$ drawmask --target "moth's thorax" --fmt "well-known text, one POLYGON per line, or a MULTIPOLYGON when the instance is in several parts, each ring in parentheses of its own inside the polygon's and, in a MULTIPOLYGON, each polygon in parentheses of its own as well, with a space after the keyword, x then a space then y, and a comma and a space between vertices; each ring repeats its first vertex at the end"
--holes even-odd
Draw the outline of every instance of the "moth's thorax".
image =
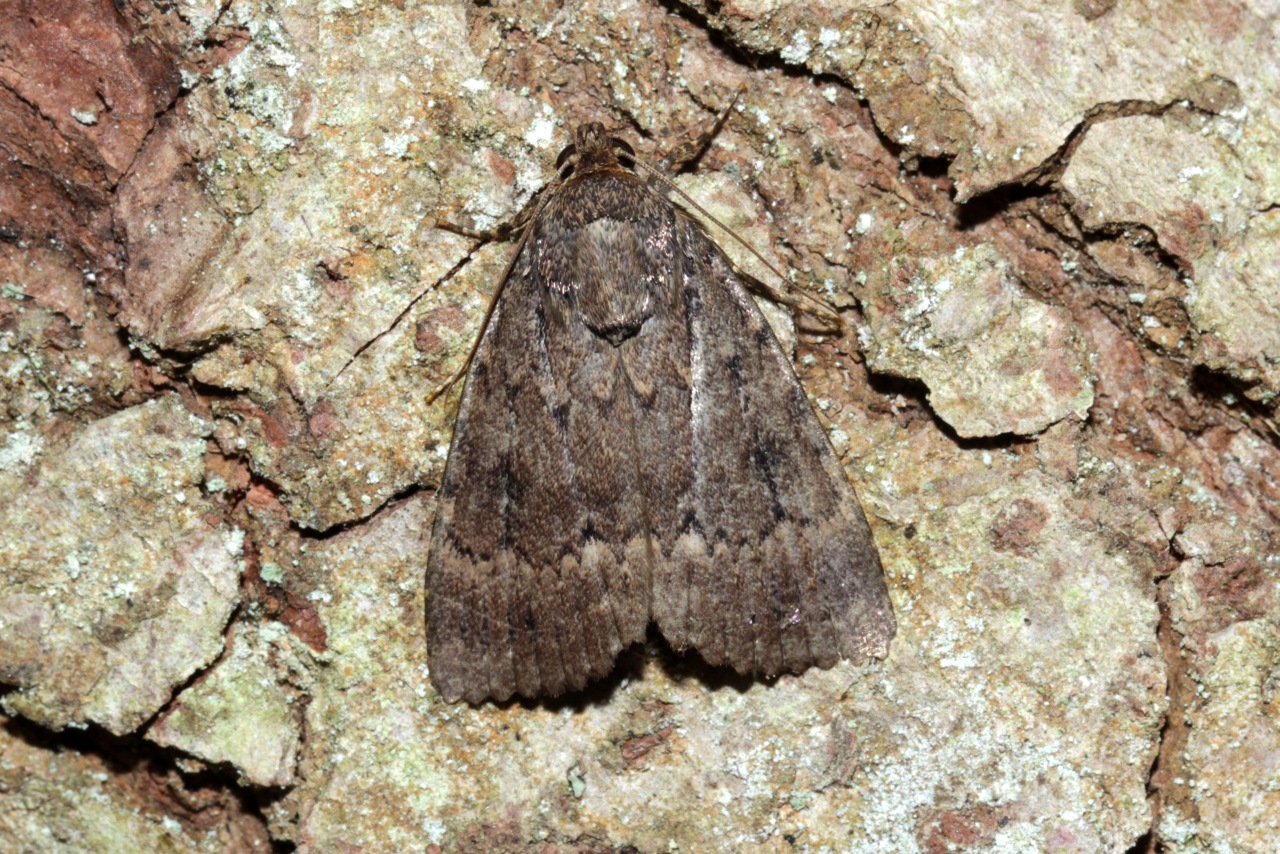
POLYGON ((537 279, 553 302, 549 305, 567 317, 575 317, 594 332, 617 345, 639 334, 660 300, 671 299, 676 220, 675 210, 640 178, 619 164, 611 151, 599 153, 594 136, 584 142, 581 128, 578 141, 596 165, 585 171, 578 170, 555 189, 535 224, 531 246, 537 279))

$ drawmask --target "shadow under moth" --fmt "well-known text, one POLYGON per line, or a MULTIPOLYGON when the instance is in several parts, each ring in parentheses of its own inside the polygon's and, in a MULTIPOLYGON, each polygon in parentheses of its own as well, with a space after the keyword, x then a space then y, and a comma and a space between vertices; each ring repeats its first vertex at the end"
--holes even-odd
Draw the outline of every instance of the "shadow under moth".
POLYGON ((446 701, 556 696, 610 673, 621 650, 644 638, 652 621, 675 650, 695 649, 710 665, 727 665, 743 675, 768 676, 885 654, 895 624, 878 555, 857 498, 773 333, 729 260, 693 218, 637 173, 631 146, 594 123, 580 126, 524 230, 470 362, 438 503, 426 573, 430 677, 446 701))

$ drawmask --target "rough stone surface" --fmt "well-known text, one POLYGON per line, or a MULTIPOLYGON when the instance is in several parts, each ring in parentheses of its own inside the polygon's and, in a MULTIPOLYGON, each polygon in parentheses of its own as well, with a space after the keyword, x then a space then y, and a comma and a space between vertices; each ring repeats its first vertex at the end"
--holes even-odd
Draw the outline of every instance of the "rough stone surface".
MULTIPOLYGON (((1250 396, 1269 403, 1280 390, 1280 258, 1276 246, 1280 220, 1274 209, 1264 210, 1280 196, 1280 188, 1269 188, 1241 162, 1240 148, 1247 110, 1239 105, 1222 117, 1178 110, 1161 116, 1134 116, 1094 126, 1078 147, 1061 179, 1082 225, 1091 230, 1146 229, 1163 249, 1177 260, 1187 287, 1179 299, 1190 320, 1193 337, 1157 342, 1170 349, 1183 349, 1208 367, 1226 373, 1248 387, 1250 396)), ((1148 288, 1137 287, 1132 292, 1145 306, 1148 288)), ((1160 326, 1155 311, 1143 318, 1144 325, 1160 326)))
POLYGON ((1198 811, 1201 821, 1194 841, 1179 838, 1171 851, 1212 849, 1232 845, 1247 850, 1266 851, 1280 835, 1280 788, 1277 784, 1277 761, 1280 756, 1280 726, 1277 713, 1277 669, 1280 664, 1280 630, 1274 620, 1262 619, 1234 623, 1215 636, 1199 685, 1205 697, 1195 704, 1193 733, 1188 746, 1188 765, 1193 775, 1188 781, 1195 811, 1171 811, 1167 820, 1172 828, 1182 826, 1198 811))
POLYGON ((987 243, 968 250, 962 247, 947 257, 912 259, 888 277, 885 289, 868 294, 869 363, 873 369, 923 381, 927 387, 930 407, 963 438, 990 437, 1008 433, 1030 436, 1067 417, 1083 419, 1093 401, 1091 361, 1081 334, 1064 311, 1023 295, 997 251, 987 243))
POLYGON ((314 604, 316 619, 323 624, 328 648, 316 669, 305 714, 307 737, 300 759, 298 784, 279 806, 279 820, 291 822, 287 834, 308 851, 340 850, 347 845, 390 848, 419 847, 444 837, 441 813, 458 795, 459 780, 443 745, 459 733, 432 714, 433 696, 426 678, 421 551, 430 518, 430 501, 416 499, 378 515, 368 525, 309 547, 291 576, 291 585, 314 604))
POLYGON ((319 26, 324 15, 308 4, 282 8, 280 18, 253 3, 233 4, 222 26, 240 24, 248 37, 232 62, 213 69, 209 79, 149 141, 121 192, 120 222, 135 262, 115 292, 130 330, 149 344, 197 357, 191 375, 211 387, 237 393, 214 409, 237 425, 234 441, 249 454, 256 472, 281 487, 284 501, 301 524, 320 529, 365 516, 436 467, 443 424, 437 410, 426 408, 425 397, 442 378, 414 346, 416 323, 440 309, 439 280, 465 255, 465 240, 432 228, 440 208, 440 172, 464 152, 454 144, 443 147, 440 123, 475 122, 472 110, 492 103, 482 91, 472 96, 476 106, 461 111, 455 98, 480 71, 479 60, 457 51, 466 17, 461 6, 423 6, 358 37, 341 27, 319 26), (390 102, 402 111, 395 121, 372 133, 390 102), (400 64, 412 55, 413 76, 426 87, 410 84, 400 64))
MULTIPOLYGON (((1036 173, 1059 152, 1075 129, 1095 112, 1120 105, 1159 108, 1184 100, 1206 111, 1252 113, 1252 133, 1239 148, 1245 162, 1273 193, 1280 176, 1266 150, 1280 128, 1280 109, 1269 96, 1271 68, 1258 74, 1258 49, 1269 50, 1272 22, 1265 4, 1193 2, 1172 7, 1154 0, 1125 4, 1111 2, 1037 3, 914 0, 893 4, 831 0, 799 6, 776 0, 722 6, 694 3, 714 24, 750 50, 774 54, 789 65, 841 77, 865 92, 882 129, 909 153, 955 156, 950 168, 962 200, 1036 173)), ((1134 163, 1139 170, 1159 165, 1134 163)))
POLYGON ((184 783, 167 765, 147 756, 101 748, 82 738, 78 744, 55 740, 29 723, 0 714, 0 850, 11 852, 56 851, 82 853, 141 851, 172 854, 183 852, 270 851, 271 841, 261 824, 244 811, 236 794, 184 783))
POLYGON ((84 275, 69 258, 50 247, 0 244, 0 413, 0 502, 26 489, 28 475, 48 446, 56 445, 65 432, 77 429, 84 413, 101 414, 119 407, 125 398, 138 402, 130 390, 137 376, 128 350, 120 341, 119 328, 85 288, 84 275))
MULTIPOLYGON (((24 52, 0 69, 0 141, 10 153, 0 188, 0 222, 0 682, 13 719, 0 728, 0 848, 111 848, 96 826, 156 848, 248 850, 268 839, 302 849, 880 851, 1274 851, 1280 498, 1275 274, 1280 100, 1272 10, 1251 2, 894 3, 565 4, 293 3, 124 0, 56 17, 63 45, 86 45, 87 70, 61 88, 24 52), (533 200, 577 122, 603 120, 652 161, 705 125, 743 88, 714 144, 677 182, 845 321, 839 334, 796 316, 795 365, 868 512, 901 627, 885 662, 759 682, 742 681, 653 643, 625 653, 611 679, 560 703, 444 706, 427 682, 422 614, 424 546, 458 388, 427 406, 428 394, 462 364, 513 247, 438 230, 438 218, 480 230, 511 220, 533 200), (100 111, 39 121, 42 112, 81 95, 105 95, 100 111), (105 44, 136 52, 101 84, 105 44)), ((777 284, 725 235, 716 237, 742 266, 777 284)), ((0 41, 24 32, 3 18, 0 41)))
POLYGON ((1280 627, 1280 589, 1275 572, 1280 557, 1272 552, 1261 565, 1249 557, 1256 552, 1260 532, 1197 521, 1179 531, 1173 545, 1184 558, 1169 578, 1172 617, 1181 637, 1194 690, 1185 710, 1191 726, 1180 771, 1183 793, 1161 816, 1162 835, 1175 852, 1233 849, 1261 852, 1272 849, 1280 833, 1280 789, 1277 771, 1280 761, 1280 627))
POLYGON ((798 5, 771 1, 700 8, 711 24, 748 49, 777 55, 784 63, 839 77, 864 92, 880 127, 908 156, 947 157, 959 199, 966 200, 1011 184, 1034 184, 1058 175, 1084 229, 1111 235, 1134 225, 1148 228, 1198 286, 1175 295, 1183 319, 1171 329, 1156 311, 1140 318, 1159 347, 1187 349, 1197 361, 1242 383, 1250 396, 1271 404, 1280 388, 1274 333, 1274 288, 1280 269, 1274 250, 1274 208, 1280 200, 1280 170, 1273 152, 1280 143, 1280 102, 1275 98, 1276 66, 1260 59, 1274 53, 1274 20, 1265 4, 1194 2, 1171 7, 1155 0, 1124 4, 1087 0, 1071 3, 941 3, 924 0, 890 5, 830 2, 798 5), (1185 340, 1177 328, 1189 313, 1198 341, 1185 340), (1260 311, 1267 323, 1251 324, 1236 309, 1260 311), (1074 147, 1070 137, 1081 129, 1087 130, 1074 147))
POLYGON ((161 745, 177 748, 211 763, 229 763, 253 786, 286 787, 294 782, 294 768, 301 735, 294 704, 297 696, 287 683, 293 653, 286 627, 278 623, 269 623, 259 628, 238 633, 227 655, 204 678, 182 692, 173 706, 149 729, 147 737, 161 745))
POLYGON ((93 722, 118 735, 133 730, 159 710, 175 688, 216 657, 223 644, 222 632, 237 600, 240 535, 206 516, 212 509, 201 496, 205 440, 213 426, 188 412, 176 396, 166 396, 97 421, 72 438, 60 452, 46 450, 41 463, 30 471, 27 486, 0 506, 6 531, 0 546, 0 674, 17 689, 3 697, 4 709, 56 728, 93 722))
POLYGON ((1217 254, 1210 263, 1201 267, 1197 286, 1188 293, 1187 309, 1194 327, 1203 334, 1203 361, 1207 367, 1227 373, 1245 384, 1245 394, 1273 407, 1280 389, 1280 209, 1274 208, 1251 219, 1247 231, 1237 236, 1228 250, 1217 254))

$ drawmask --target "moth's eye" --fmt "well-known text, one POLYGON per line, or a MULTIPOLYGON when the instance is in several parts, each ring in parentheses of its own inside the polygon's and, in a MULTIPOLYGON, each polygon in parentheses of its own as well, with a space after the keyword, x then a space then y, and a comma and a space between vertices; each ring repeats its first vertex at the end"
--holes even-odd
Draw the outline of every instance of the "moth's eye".
POLYGON ((563 149, 559 155, 556 162, 556 170, 558 171, 562 169, 567 161, 576 154, 576 147, 574 144, 570 144, 563 149))
POLYGON ((632 147, 624 140, 614 136, 611 140, 612 146, 622 152, 626 157, 634 160, 635 153, 632 147))

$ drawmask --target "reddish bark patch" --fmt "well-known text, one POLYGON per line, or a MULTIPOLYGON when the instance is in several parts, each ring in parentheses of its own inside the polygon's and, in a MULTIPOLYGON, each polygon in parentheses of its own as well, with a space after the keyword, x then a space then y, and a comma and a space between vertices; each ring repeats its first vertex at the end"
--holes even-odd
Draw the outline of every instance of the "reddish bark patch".
POLYGON ((130 166, 156 118, 175 98, 181 81, 171 51, 109 0, 21 0, 0 19, 0 43, 5 60, 0 66, 0 138, 7 155, 0 166, 0 226, 35 243, 53 236, 83 259, 107 268, 113 267, 116 250, 108 207, 115 185, 130 166))
POLYGON ((667 725, 658 731, 647 735, 630 737, 621 746, 622 757, 628 768, 642 766, 646 761, 646 757, 653 751, 667 742, 675 729, 673 725, 667 725))
POLYGON ((248 490, 251 480, 251 473, 246 465, 239 457, 223 454, 211 448, 207 453, 205 459, 206 470, 210 475, 221 478, 226 484, 226 492, 240 493, 248 490))
POLYGON ((490 151, 488 154, 488 162, 491 169, 498 178, 505 184, 510 185, 514 183, 516 172, 514 164, 508 159, 497 153, 490 151))
POLYGON ((437 331, 441 326, 457 331, 464 329, 466 322, 466 315, 455 306, 443 306, 430 310, 417 324, 415 330, 415 348, 421 353, 436 353, 444 348, 444 341, 437 331))
POLYGON ((919 827, 924 850, 929 854, 941 854, 973 846, 988 845, 993 841, 996 831, 1010 820, 1007 808, 999 809, 983 805, 953 810, 939 810, 924 818, 919 827))
POLYGON ((290 437, 294 432, 291 427, 277 418, 272 414, 261 408, 245 401, 233 401, 228 404, 227 409, 247 420, 255 422, 260 425, 263 437, 272 446, 277 448, 286 447, 290 444, 290 437))
POLYGON ((1039 539, 1039 535, 1049 519, 1048 511, 1038 503, 1028 499, 1018 499, 1003 510, 995 519, 990 530, 990 538, 993 545, 998 551, 1012 552, 1023 557, 1032 552, 1039 539))
POLYGON ((278 616, 279 621, 289 627, 290 631, 316 652, 324 652, 327 648, 327 632, 319 616, 309 601, 289 591, 283 591, 284 595, 283 607, 278 616))
POLYGON ((308 420, 308 427, 313 436, 322 440, 335 430, 341 424, 340 419, 332 403, 327 399, 320 399, 313 407, 308 420))
POLYGON ((1237 622, 1256 619, 1266 614, 1274 596, 1274 587, 1257 561, 1250 558, 1232 558, 1221 564, 1203 566, 1194 576, 1196 590, 1205 603, 1211 603, 1195 631, 1202 636, 1215 633, 1237 622))
POLYGON ((246 493, 244 501, 252 509, 265 512, 287 520, 288 511, 279 500, 273 490, 264 484, 256 483, 246 493))

